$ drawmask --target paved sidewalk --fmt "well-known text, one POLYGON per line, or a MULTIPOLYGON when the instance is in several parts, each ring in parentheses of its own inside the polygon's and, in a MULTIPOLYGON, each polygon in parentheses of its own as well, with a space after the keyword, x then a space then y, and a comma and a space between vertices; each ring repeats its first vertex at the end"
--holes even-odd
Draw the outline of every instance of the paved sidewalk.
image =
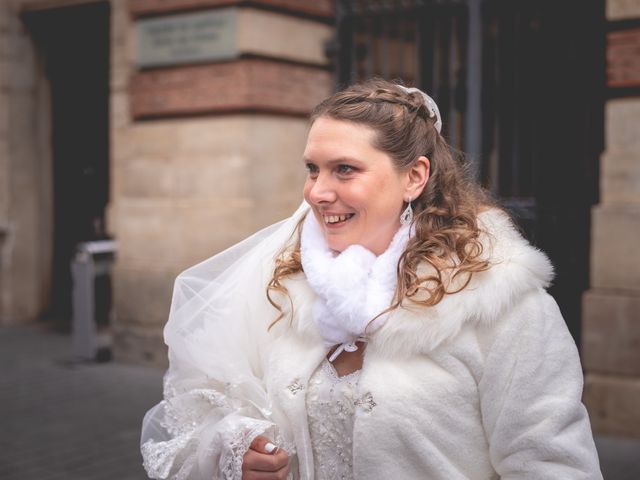
MULTIPOLYGON (((71 336, 49 333, 34 327, 0 328, 0 478, 6 480, 145 480, 138 448, 140 424, 145 411, 160 400, 162 372, 153 369, 116 364, 71 363, 71 336)), ((640 480, 640 441, 601 437, 597 441, 603 473, 606 480, 640 480)))
POLYGON ((35 328, 2 328, 0 334, 0 479, 8 480, 138 480, 147 478, 142 468, 139 447, 140 424, 145 411, 160 400, 162 373, 153 369, 109 363, 100 364, 71 362, 71 336, 47 333, 35 328))

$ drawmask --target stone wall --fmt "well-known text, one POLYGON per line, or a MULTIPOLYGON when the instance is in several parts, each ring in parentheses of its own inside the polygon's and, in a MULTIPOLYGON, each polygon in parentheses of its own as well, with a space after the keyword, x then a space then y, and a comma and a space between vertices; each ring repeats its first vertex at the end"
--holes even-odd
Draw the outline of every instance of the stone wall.
POLYGON ((112 0, 111 159, 111 199, 108 215, 108 228, 119 244, 114 276, 115 314, 115 355, 117 360, 164 365, 166 357, 160 334, 167 317, 174 277, 183 269, 218 252, 260 228, 289 215, 300 204, 304 170, 301 160, 307 129, 306 116, 312 106, 332 91, 332 81, 321 47, 333 32, 328 22, 294 14, 296 5, 314 8, 323 2, 269 2, 271 9, 238 8, 238 58, 223 62, 145 70, 135 68, 134 23, 138 15, 176 13, 192 7, 233 6, 236 2, 133 1, 112 0), (301 41, 291 41, 291 32, 298 32, 301 41))
POLYGON ((9 214, 9 141, 8 137, 9 117, 8 105, 9 101, 8 87, 9 53, 7 48, 9 39, 9 9, 7 3, 0 3, 0 232, 0 324, 6 321, 8 304, 8 293, 7 254, 5 239, 8 232, 9 214))
MULTIPOLYGON (((107 229, 118 241, 118 257, 114 273, 116 358, 127 361, 163 363, 165 356, 160 335, 167 316, 173 280, 182 269, 231 245, 257 229, 290 214, 300 202, 304 169, 299 159, 303 149, 309 108, 330 92, 334 83, 322 48, 332 34, 333 1, 263 0, 247 3, 239 0, 111 0, 110 151, 110 202, 107 213, 107 229), (219 8, 235 9, 238 20, 236 31, 237 57, 221 62, 142 71, 135 66, 134 30, 136 19, 219 8)), ((35 320, 48 304, 52 270, 52 201, 51 102, 45 73, 22 15, 26 11, 92 3, 84 0, 10 0, 0 2, 0 323, 35 320)))
MULTIPOLYGON (((586 371, 585 400, 595 431, 599 433, 640 437, 640 251, 637 246, 640 234, 640 108, 640 95, 628 92, 606 102, 605 136, 605 151, 601 158, 601 189, 600 204, 594 207, 592 214, 591 289, 585 293, 583 304, 583 363, 586 371)), ((621 32, 609 33, 608 52, 609 65, 608 85, 613 94, 618 86, 631 87, 640 93, 640 68, 637 72, 627 70, 628 62, 620 62, 619 54, 628 55, 629 51, 620 51, 618 41, 621 32)), ((608 21, 625 21, 624 30, 633 19, 640 29, 640 0, 607 0, 608 21)), ((635 64, 640 66, 640 44, 635 49, 635 64)))
POLYGON ((0 224, 5 232, 4 239, 0 241, 0 323, 7 323, 35 319, 46 305, 50 284, 52 244, 51 200, 52 196, 52 168, 50 147, 49 96, 47 85, 43 74, 36 59, 34 48, 29 35, 19 16, 21 9, 33 2, 15 0, 0 3, 0 224))
POLYGON ((606 16, 609 21, 623 20, 628 19, 635 19, 640 18, 640 2, 637 0, 606 0, 606 16))

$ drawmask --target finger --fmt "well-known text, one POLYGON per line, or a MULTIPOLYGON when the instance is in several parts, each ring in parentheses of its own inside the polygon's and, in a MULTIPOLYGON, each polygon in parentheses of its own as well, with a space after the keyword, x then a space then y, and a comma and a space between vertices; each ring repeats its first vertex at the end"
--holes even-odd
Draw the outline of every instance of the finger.
POLYGON ((250 449, 245 454, 243 460, 243 470, 247 471, 249 470, 265 472, 277 472, 288 465, 288 455, 284 450, 280 450, 277 454, 264 454, 250 449))
POLYGON ((274 454, 278 452, 278 447, 268 438, 259 434, 257 437, 255 437, 250 446, 250 449, 263 453, 270 454, 274 454))
POLYGON ((273 457, 275 461, 275 465, 278 466, 284 467, 288 466, 289 462, 289 458, 288 454, 285 450, 280 448, 276 453, 272 454, 273 457))
POLYGON ((276 472, 247 471, 243 472, 242 480, 285 480, 290 472, 290 467, 291 466, 287 465, 276 472))

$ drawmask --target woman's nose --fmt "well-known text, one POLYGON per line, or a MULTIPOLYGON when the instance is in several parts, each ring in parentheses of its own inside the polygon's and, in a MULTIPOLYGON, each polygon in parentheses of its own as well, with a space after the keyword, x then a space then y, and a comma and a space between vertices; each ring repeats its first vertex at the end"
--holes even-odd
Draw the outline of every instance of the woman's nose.
POLYGON ((308 192, 308 201, 314 204, 331 203, 335 201, 337 196, 333 183, 328 175, 319 174, 314 180, 308 192))

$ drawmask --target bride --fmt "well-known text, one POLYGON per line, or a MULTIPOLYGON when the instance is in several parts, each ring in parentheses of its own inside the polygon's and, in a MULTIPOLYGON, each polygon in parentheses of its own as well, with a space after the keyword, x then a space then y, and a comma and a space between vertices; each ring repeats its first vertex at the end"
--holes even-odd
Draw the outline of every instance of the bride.
POLYGON ((441 135, 441 119, 435 102, 420 90, 374 79, 334 94, 314 109, 303 161, 308 172, 302 206, 290 217, 181 274, 176 281, 170 317, 164 332, 171 362, 164 381, 164 400, 145 415, 141 441, 144 465, 151 479, 419 479, 602 479, 587 414, 581 402, 582 376, 578 353, 557 306, 545 290, 553 276, 548 258, 526 242, 508 219, 465 174, 441 135))

